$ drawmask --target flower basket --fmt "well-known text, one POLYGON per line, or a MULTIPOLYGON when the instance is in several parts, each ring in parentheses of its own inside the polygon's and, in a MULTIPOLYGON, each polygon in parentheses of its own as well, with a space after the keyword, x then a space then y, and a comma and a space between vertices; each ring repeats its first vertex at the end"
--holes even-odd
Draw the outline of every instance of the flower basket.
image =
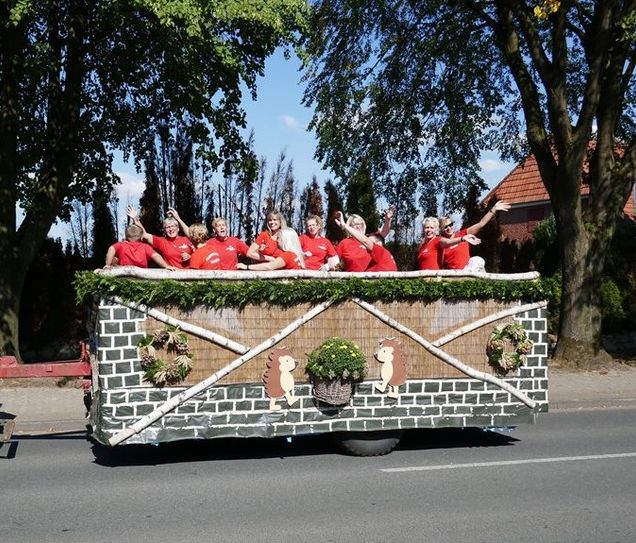
POLYGON ((366 374, 366 359, 357 345, 351 341, 337 337, 332 337, 324 342, 309 354, 306 370, 312 377, 314 398, 331 405, 342 405, 348 403, 353 390, 352 383, 363 379, 366 374))
POLYGON ((313 381, 313 394, 316 399, 327 404, 337 406, 347 404, 351 397, 353 389, 351 380, 336 379, 331 380, 315 377, 313 381))

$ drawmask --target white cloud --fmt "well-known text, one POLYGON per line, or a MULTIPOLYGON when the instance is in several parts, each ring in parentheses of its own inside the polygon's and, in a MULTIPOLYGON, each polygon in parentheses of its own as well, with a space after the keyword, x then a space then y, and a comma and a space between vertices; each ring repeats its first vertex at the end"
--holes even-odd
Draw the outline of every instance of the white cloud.
POLYGON ((480 167, 483 172, 491 172, 501 170, 507 168, 508 164, 500 160, 494 159, 480 159, 479 162, 480 167))
POLYGON ((301 124, 298 119, 292 116, 288 115, 282 115, 281 118, 285 126, 290 129, 295 130, 299 129, 301 125, 301 124))
POLYGON ((120 203, 129 204, 134 206, 138 206, 138 201, 143 192, 145 185, 144 178, 136 174, 128 172, 119 171, 115 172, 121 179, 121 183, 116 188, 120 203))

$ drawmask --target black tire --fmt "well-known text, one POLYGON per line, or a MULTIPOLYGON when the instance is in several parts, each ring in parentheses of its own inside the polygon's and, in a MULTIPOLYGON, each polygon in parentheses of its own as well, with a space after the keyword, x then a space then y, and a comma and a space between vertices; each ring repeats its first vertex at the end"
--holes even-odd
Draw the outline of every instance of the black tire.
POLYGON ((403 430, 387 430, 385 431, 353 432, 344 432, 331 434, 333 439, 342 452, 349 455, 366 457, 371 456, 378 456, 387 454, 393 450, 398 444, 403 434, 403 430))

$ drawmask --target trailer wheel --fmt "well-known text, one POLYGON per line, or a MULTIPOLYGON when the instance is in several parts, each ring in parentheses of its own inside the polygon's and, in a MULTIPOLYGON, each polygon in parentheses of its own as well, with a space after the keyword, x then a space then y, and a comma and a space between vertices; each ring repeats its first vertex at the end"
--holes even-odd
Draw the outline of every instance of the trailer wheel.
POLYGON ((403 430, 388 430, 384 431, 354 432, 342 432, 332 434, 333 439, 343 453, 355 456, 376 456, 388 454, 397 446, 403 434, 403 430))

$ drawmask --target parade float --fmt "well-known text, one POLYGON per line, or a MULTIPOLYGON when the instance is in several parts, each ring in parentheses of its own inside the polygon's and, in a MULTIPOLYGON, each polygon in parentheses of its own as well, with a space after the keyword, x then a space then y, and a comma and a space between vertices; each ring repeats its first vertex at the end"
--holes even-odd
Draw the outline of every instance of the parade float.
POLYGON ((546 290, 537 273, 493 274, 482 272, 438 271, 359 273, 296 271, 255 272, 175 271, 123 267, 77 275, 78 298, 91 308, 92 405, 90 416, 94 439, 108 446, 225 437, 266 437, 329 433, 352 455, 384 454, 396 445, 404 429, 455 427, 507 427, 529 422, 548 409, 546 290))

